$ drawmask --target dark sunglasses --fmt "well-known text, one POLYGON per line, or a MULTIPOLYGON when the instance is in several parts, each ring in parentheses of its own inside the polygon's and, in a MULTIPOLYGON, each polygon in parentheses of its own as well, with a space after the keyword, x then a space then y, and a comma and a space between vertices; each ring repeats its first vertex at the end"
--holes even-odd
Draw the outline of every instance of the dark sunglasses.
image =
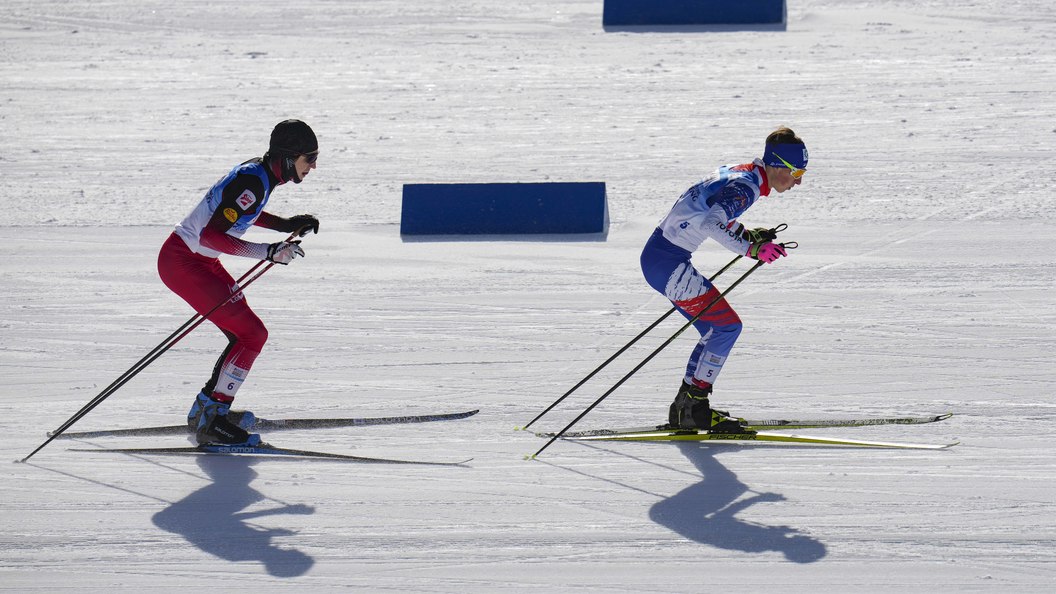
POLYGON ((308 164, 315 164, 318 158, 319 153, 317 151, 312 153, 302 155, 305 157, 308 164))

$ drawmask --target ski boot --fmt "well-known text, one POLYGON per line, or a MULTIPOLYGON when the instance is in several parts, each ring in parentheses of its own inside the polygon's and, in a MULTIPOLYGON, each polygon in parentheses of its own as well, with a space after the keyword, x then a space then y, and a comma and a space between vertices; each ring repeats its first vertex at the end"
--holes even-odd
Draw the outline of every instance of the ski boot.
POLYGON ((253 446, 261 445, 261 437, 257 434, 251 434, 228 418, 231 404, 220 402, 210 398, 203 404, 196 430, 196 439, 198 444, 203 445, 211 444, 253 446))
POLYGON ((691 383, 684 381, 669 410, 669 423, 671 427, 679 429, 691 429, 704 430, 710 433, 755 433, 742 424, 740 419, 732 417, 727 412, 716 410, 710 407, 709 397, 712 392, 712 386, 700 387, 691 383))
MULTIPOLYGON (((187 423, 189 431, 193 432, 197 431, 203 410, 207 403, 213 400, 203 392, 199 392, 187 415, 187 423)), ((252 428, 256 422, 256 417, 251 411, 231 410, 227 414, 227 420, 245 430, 252 428)))

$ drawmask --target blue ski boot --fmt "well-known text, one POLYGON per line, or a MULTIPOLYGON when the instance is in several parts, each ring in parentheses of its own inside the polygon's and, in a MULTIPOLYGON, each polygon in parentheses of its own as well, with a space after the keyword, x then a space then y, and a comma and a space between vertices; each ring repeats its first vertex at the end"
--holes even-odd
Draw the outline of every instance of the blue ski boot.
MULTIPOLYGON (((199 392, 187 415, 187 424, 190 431, 193 432, 197 431, 203 410, 206 404, 213 400, 203 392, 199 392)), ((254 426, 256 422, 256 417, 251 411, 230 410, 227 414, 228 421, 239 426, 243 429, 248 430, 254 426)))
POLYGON ((231 405, 208 398, 203 404, 196 430, 196 440, 201 445, 213 444, 251 446, 261 445, 261 437, 257 434, 251 434, 237 424, 233 423, 228 417, 231 405))

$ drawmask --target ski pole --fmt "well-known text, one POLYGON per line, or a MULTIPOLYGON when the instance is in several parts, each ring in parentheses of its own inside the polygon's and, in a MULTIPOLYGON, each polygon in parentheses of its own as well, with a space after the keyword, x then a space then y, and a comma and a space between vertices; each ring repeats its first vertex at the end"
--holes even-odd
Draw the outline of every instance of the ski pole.
MULTIPOLYGON (((598 373, 678 309, 673 307, 647 327, 586 376, 534 418, 522 427, 514 428, 518 430, 526 430, 537 421, 598 373)), ((712 276, 708 281, 713 281, 726 271, 744 256, 737 256, 712 276)))
MULTIPOLYGON (((96 400, 104 399, 135 375, 157 358, 155 354, 159 354, 180 340, 182 336, 174 340, 172 339, 192 325, 196 326, 205 317, 196 313, 182 325, 162 341, 126 371, 119 376, 88 404, 85 408, 94 407, 96 400)), ((266 261, 260 261, 235 282, 241 287, 244 280, 266 261)), ((222 303, 210 310, 206 315, 213 313, 216 309, 225 304, 237 293, 233 293, 222 303)))
MULTIPOLYGON (((652 352, 599 398, 556 434, 535 453, 526 457, 528 459, 534 459, 542 452, 565 433, 645 365, 693 324, 702 315, 722 299, 747 277, 765 263, 759 260, 753 267, 746 272, 674 334, 652 352)), ((781 245, 789 250, 797 246, 794 242, 781 245)))
MULTIPOLYGON (((546 414, 614 360, 678 309, 672 308, 625 345, 544 410, 522 427, 515 427, 515 430, 525 430, 546 414)), ((737 256, 708 279, 712 282, 725 272, 744 256, 737 256)), ((769 230, 775 236, 788 228, 787 223, 782 223, 769 230)))
POLYGON ((213 313, 248 286, 271 267, 272 263, 240 286, 240 290, 230 295, 204 315, 197 315, 193 317, 172 335, 160 344, 147 356, 142 359, 71 417, 57 429, 49 434, 47 439, 20 462, 25 462, 81 419, 173 346, 193 331, 213 313))
MULTIPOLYGON (((49 438, 19 462, 25 462, 86 415, 168 350, 194 330, 213 313, 226 304, 271 268, 275 263, 262 260, 252 267, 236 281, 239 290, 233 292, 204 314, 195 314, 186 322, 127 370, 53 432, 49 432, 49 438), (265 268, 244 282, 256 270, 266 263, 265 268)), ((285 241, 291 241, 298 233, 294 233, 285 241)))

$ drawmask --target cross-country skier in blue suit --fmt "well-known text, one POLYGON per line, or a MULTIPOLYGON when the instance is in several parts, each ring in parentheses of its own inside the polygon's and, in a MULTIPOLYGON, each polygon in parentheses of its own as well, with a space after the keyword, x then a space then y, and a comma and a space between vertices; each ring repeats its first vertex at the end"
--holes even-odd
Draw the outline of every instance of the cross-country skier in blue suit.
POLYGON ((724 166, 683 193, 660 223, 647 243, 641 255, 642 270, 648 283, 672 302, 690 320, 718 298, 717 302, 693 323, 702 336, 690 357, 682 384, 669 410, 669 423, 675 427, 703 429, 711 432, 734 433, 748 432, 737 419, 711 408, 709 399, 715 382, 742 329, 741 319, 709 280, 695 269, 691 261, 692 254, 709 238, 737 254, 770 263, 786 255, 785 249, 776 241, 776 230, 763 228, 747 229, 736 220, 762 196, 768 196, 772 190, 781 193, 801 184, 809 156, 804 143, 790 128, 781 127, 767 137, 763 156, 750 163, 724 166))

